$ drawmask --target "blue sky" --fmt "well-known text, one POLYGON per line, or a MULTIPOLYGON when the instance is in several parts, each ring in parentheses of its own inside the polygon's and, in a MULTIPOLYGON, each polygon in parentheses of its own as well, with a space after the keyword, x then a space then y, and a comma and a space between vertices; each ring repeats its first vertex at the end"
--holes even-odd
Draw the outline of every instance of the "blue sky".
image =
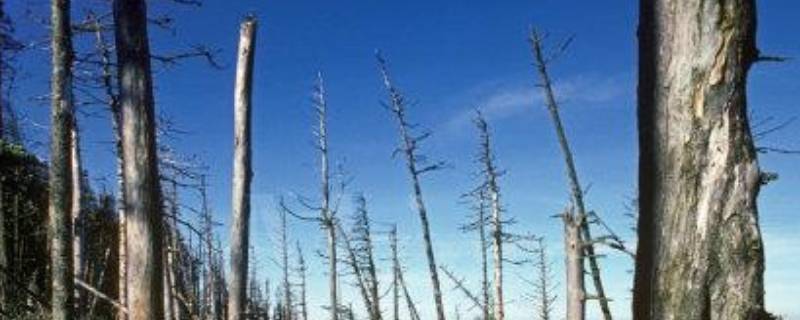
MULTIPOLYGON (((551 67, 563 105, 562 111, 582 182, 592 186, 587 198, 588 206, 598 212, 624 237, 633 239, 624 206, 635 193, 637 151, 635 109, 637 3, 633 1, 568 1, 540 0, 491 2, 375 1, 342 1, 334 2, 245 0, 237 1, 207 0, 201 8, 175 6, 164 0, 153 0, 150 11, 174 15, 177 28, 171 32, 150 28, 154 52, 170 52, 200 42, 219 49, 218 59, 225 67, 219 71, 192 60, 156 73, 156 98, 159 111, 169 115, 186 134, 173 143, 180 152, 199 155, 210 168, 211 200, 218 221, 228 222, 232 137, 233 68, 239 21, 251 11, 259 18, 253 113, 254 164, 252 238, 261 275, 275 279, 279 270, 271 259, 275 254, 276 196, 296 194, 315 197, 317 181, 311 131, 314 122, 310 96, 315 73, 322 70, 329 90, 331 155, 355 178, 348 192, 365 192, 377 229, 386 229, 381 223, 398 223, 411 291, 424 313, 430 316, 432 308, 419 234, 419 220, 411 206, 409 182, 401 158, 390 157, 397 140, 393 119, 379 102, 384 100, 373 55, 376 48, 387 55, 397 84, 415 104, 409 111, 412 120, 435 132, 421 149, 432 158, 449 161, 453 168, 424 177, 423 188, 429 207, 437 259, 466 278, 471 288, 478 289, 477 247, 474 234, 463 234, 457 229, 469 212, 458 196, 474 185, 476 133, 469 120, 471 109, 482 107, 492 126, 499 165, 508 171, 500 183, 508 213, 519 221, 512 231, 545 235, 560 280, 560 222, 549 217, 567 204, 568 190, 553 130, 536 87, 526 36, 530 24, 550 32, 552 41, 574 34, 573 46, 551 67)), ((796 156, 767 154, 761 157, 762 168, 780 173, 780 179, 761 191, 760 209, 767 256, 767 304, 771 311, 800 318, 800 310, 792 297, 800 296, 800 275, 793 268, 800 263, 797 209, 800 180, 796 156)), ((750 76, 750 105, 756 118, 786 119, 797 115, 796 98, 800 88, 800 67, 797 62, 757 65, 750 76)), ((34 151, 46 156, 48 106, 31 99, 47 92, 49 75, 47 50, 34 50, 19 60, 22 72, 14 101, 34 151)), ((759 1, 759 47, 768 54, 800 57, 800 42, 792 31, 800 29, 800 4, 789 0, 759 1)), ((107 115, 82 117, 84 157, 96 188, 113 188, 113 159, 107 115)), ((315 251, 323 248, 323 238, 316 225, 293 221, 290 237, 302 241, 311 269, 310 302, 312 314, 321 314, 325 298, 325 269, 315 251)), ((615 313, 623 320, 629 313, 632 263, 626 257, 613 253, 602 262, 615 313)), ((33 42, 46 32, 29 16, 47 16, 47 0, 6 1, 21 36, 33 42)), ((509 317, 516 320, 533 312, 522 296, 528 290, 519 277, 533 277, 531 267, 509 267, 507 274, 509 317)), ((799 123, 759 141, 764 145, 800 148, 799 123)), ((448 313, 458 306, 464 315, 477 313, 448 280, 444 280, 448 313)), ((358 301, 354 288, 346 286, 345 300, 358 301)), ((103 0, 75 1, 77 6, 99 6, 103 0)), ((345 196, 341 216, 350 215, 349 196, 345 196)), ((590 318, 595 318, 597 308, 590 304, 590 318)), ((186 192, 184 199, 190 203, 197 198, 186 192)), ((224 240, 229 233, 225 227, 218 229, 224 240)), ((76 20, 85 10, 75 7, 76 20)))

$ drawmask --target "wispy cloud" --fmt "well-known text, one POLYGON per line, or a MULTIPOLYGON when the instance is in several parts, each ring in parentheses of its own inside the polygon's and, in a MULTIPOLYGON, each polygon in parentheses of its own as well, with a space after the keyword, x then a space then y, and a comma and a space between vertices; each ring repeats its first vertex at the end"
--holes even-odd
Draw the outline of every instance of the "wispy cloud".
MULTIPOLYGON (((459 110, 446 124, 447 129, 451 131, 460 131, 466 125, 470 123, 476 108, 480 109, 484 116, 493 121, 500 121, 518 116, 542 104, 543 100, 540 89, 527 82, 523 83, 495 83, 478 86, 469 90, 457 98, 453 99, 454 103, 463 105, 459 110)), ((569 77, 562 81, 555 83, 554 88, 557 100, 565 106, 593 107, 599 104, 605 104, 623 96, 628 92, 633 92, 632 80, 621 74, 609 76, 582 75, 569 77)))

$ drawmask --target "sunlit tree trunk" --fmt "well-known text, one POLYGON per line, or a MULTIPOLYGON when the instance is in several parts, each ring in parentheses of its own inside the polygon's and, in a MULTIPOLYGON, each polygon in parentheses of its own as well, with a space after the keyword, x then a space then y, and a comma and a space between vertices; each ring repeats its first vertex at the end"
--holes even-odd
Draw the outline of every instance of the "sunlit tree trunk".
MULTIPOLYGON (((80 151, 79 134, 77 123, 77 116, 73 115, 70 131, 70 150, 71 172, 71 217, 73 225, 73 266, 75 277, 81 281, 88 282, 85 276, 87 259, 86 254, 84 251, 86 235, 85 231, 86 227, 82 210, 82 184, 83 176, 82 172, 80 151)), ((82 289, 75 289, 75 312, 80 315, 84 313, 85 301, 82 289)))
POLYGON ((229 298, 227 311, 229 320, 240 320, 245 318, 245 314, 247 302, 246 296, 248 267, 249 229, 250 203, 250 184, 252 176, 251 161, 251 146, 250 142, 251 130, 251 102, 252 80, 256 30, 256 20, 250 16, 241 25, 237 66, 236 72, 234 118, 234 146, 232 217, 230 245, 230 279, 228 285, 229 298))
POLYGON ((759 56, 756 46, 756 9, 754 0, 642 0, 640 4, 638 113, 640 157, 639 166, 639 238, 633 300, 634 319, 743 319, 765 319, 763 278, 764 258, 756 200, 762 180, 748 120, 746 84, 749 69, 759 56))
POLYGON ((162 235, 162 213, 156 150, 155 116, 147 23, 146 5, 144 0, 114 0, 114 17, 119 86, 119 99, 121 114, 121 130, 124 170, 124 206, 126 223, 127 267, 127 281, 126 285, 128 316, 130 320, 162 319, 164 310, 162 294, 163 290, 162 235))
POLYGON ((52 14, 51 18, 52 32, 52 82, 51 141, 49 175, 49 221, 48 235, 51 245, 51 278, 52 284, 51 301, 52 319, 73 319, 74 273, 72 259, 72 219, 71 215, 72 203, 72 169, 70 152, 71 140, 70 136, 74 113, 72 89, 72 74, 73 52, 71 34, 70 9, 71 5, 69 0, 52 0, 52 14))

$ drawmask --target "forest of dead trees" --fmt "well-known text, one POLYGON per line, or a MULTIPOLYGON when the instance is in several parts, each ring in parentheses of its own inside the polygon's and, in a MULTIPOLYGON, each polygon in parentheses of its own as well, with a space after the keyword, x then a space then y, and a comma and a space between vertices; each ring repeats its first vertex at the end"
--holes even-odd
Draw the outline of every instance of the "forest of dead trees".
MULTIPOLYGON (((552 221, 562 231, 562 247, 547 247, 544 239, 533 232, 515 233, 512 225, 526 216, 509 217, 504 207, 502 162, 495 157, 492 126, 477 108, 474 114, 474 186, 463 194, 472 211, 459 230, 474 236, 480 250, 474 274, 458 274, 437 255, 430 219, 441 213, 428 210, 425 175, 446 168, 448 163, 426 157, 424 141, 432 134, 413 122, 408 100, 396 80, 386 55, 375 52, 375 81, 385 89, 384 105, 397 132, 397 159, 405 167, 423 247, 408 253, 424 257, 424 265, 403 265, 397 222, 376 226, 370 216, 370 204, 362 193, 350 189, 350 178, 330 166, 328 131, 328 102, 323 72, 318 73, 311 94, 315 121, 313 135, 318 189, 302 196, 285 196, 271 212, 281 223, 273 228, 279 243, 275 258, 282 272, 278 278, 257 275, 250 237, 251 186, 253 177, 252 146, 252 90, 259 63, 255 50, 259 26, 257 16, 244 17, 240 28, 232 103, 234 117, 231 212, 211 213, 206 169, 196 157, 178 154, 168 143, 173 122, 157 117, 152 70, 185 59, 203 59, 214 69, 216 52, 200 46, 165 55, 150 49, 148 28, 170 28, 171 19, 148 15, 146 0, 101 0, 104 7, 78 11, 70 0, 51 0, 47 43, 17 38, 13 21, 0 3, 0 277, 0 319, 243 319, 308 320, 313 312, 331 320, 459 319, 460 313, 444 303, 446 294, 466 300, 480 320, 506 320, 509 296, 504 287, 508 267, 524 270, 528 319, 584 320, 590 308, 601 318, 743 320, 779 319, 764 309, 764 251, 755 204, 760 188, 776 177, 760 170, 746 100, 748 70, 757 62, 768 59, 756 47, 756 1, 641 0, 639 21, 638 100, 639 176, 636 203, 638 243, 625 243, 588 203, 569 139, 569 125, 562 120, 551 69, 573 39, 555 39, 532 27, 529 36, 531 76, 543 98, 543 104, 553 126, 565 172, 563 208, 552 221), (11 102, 17 59, 33 46, 47 47, 52 57, 49 159, 41 159, 28 151, 11 102), (116 191, 92 189, 80 143, 88 132, 80 127, 79 108, 93 108, 109 113, 116 156, 116 191), (608 304, 618 298, 606 294, 600 246, 635 262, 632 314, 614 314, 608 304), (327 247, 317 255, 289 237, 288 222, 317 224, 327 247), (311 258, 326 266, 327 292, 312 292, 306 279, 311 258), (408 268, 426 272, 425 283, 408 282, 408 268), (184 191, 199 194, 200 204, 178 198, 184 191), (342 201, 351 201, 356 210, 350 215, 339 210, 342 201), (320 296, 325 305, 310 305, 309 295, 320 296), (554 250, 563 250, 564 261, 551 261, 554 250), (230 215, 230 226, 215 220, 219 215, 230 215), (564 263, 563 274, 556 274, 553 263, 564 263), (412 296, 413 285, 429 294, 412 296)), ((194 0, 170 0, 174 6, 198 5, 194 0)))

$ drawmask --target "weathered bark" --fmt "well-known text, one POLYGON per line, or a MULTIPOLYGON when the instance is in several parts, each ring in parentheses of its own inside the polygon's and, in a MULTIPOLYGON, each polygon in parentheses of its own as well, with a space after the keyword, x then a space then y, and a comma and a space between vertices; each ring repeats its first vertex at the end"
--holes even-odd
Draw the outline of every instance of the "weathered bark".
POLYGON ((119 105, 121 112, 121 130, 124 170, 124 205, 126 225, 127 295, 128 318, 133 320, 148 319, 162 319, 164 310, 162 295, 163 278, 162 247, 162 208, 157 164, 154 104, 145 0, 114 0, 114 17, 119 86, 119 105))
POLYGON ((441 289, 430 231, 427 209, 424 202, 420 181, 420 175, 426 172, 435 170, 441 167, 439 163, 418 169, 420 160, 417 148, 420 141, 428 135, 412 138, 411 126, 406 118, 405 101, 403 96, 392 82, 385 59, 378 53, 377 58, 384 87, 388 91, 390 108, 396 119, 401 142, 401 152, 404 154, 411 181, 415 202, 420 219, 422 230, 423 241, 432 288, 437 320, 445 320, 445 309, 442 297, 441 289))
MULTIPOLYGON (((550 114, 564 159, 572 197, 572 202, 577 210, 578 219, 585 221, 587 216, 583 196, 583 191, 579 181, 571 150, 566 135, 564 127, 559 114, 559 108, 556 101, 551 79, 547 67, 548 59, 544 54, 542 37, 533 29, 530 38, 536 67, 541 81, 541 86, 545 99, 545 103, 550 114)), ((584 244, 585 255, 589 263, 590 272, 595 289, 595 294, 599 303, 602 314, 605 320, 611 320, 612 317, 606 296, 593 244, 593 240, 588 223, 582 223, 581 228, 584 244)))
POLYGON ((241 25, 236 75, 235 94, 234 130, 235 134, 234 147, 232 219, 230 249, 230 270, 231 274, 228 286, 229 297, 228 304, 228 320, 242 320, 245 316, 245 310, 247 303, 246 294, 248 267, 249 230, 250 202, 250 184, 252 176, 251 161, 251 98, 256 29, 257 25, 255 18, 249 17, 241 25))
POLYGON ((759 192, 761 175, 748 121, 746 82, 749 69, 758 56, 755 40, 756 10, 754 0, 712 1, 684 0, 640 1, 638 114, 640 151, 639 184, 639 237, 633 299, 634 319, 767 319, 763 298, 764 253, 758 222, 756 199, 759 192))
POLYGON ((337 224, 338 233, 341 237, 342 244, 346 250, 347 256, 346 264, 350 265, 356 280, 356 285, 358 288, 362 298, 366 313, 372 318, 372 313, 373 309, 372 304, 372 299, 365 279, 364 272, 359 264, 358 257, 351 241, 348 235, 341 226, 341 224, 337 224))
POLYGON ((565 260, 566 286, 566 320, 583 320, 585 317, 585 306, 586 296, 584 282, 584 270, 583 265, 585 244, 582 240, 581 232, 582 226, 585 222, 579 214, 577 216, 571 209, 564 212, 562 216, 564 227, 565 260))
POLYGON ((358 251, 360 254, 360 263, 365 264, 364 281, 370 296, 370 320, 382 320, 380 304, 379 285, 377 274, 377 269, 374 256, 371 229, 366 203, 366 199, 363 194, 359 194, 355 200, 357 208, 354 230, 354 234, 359 243, 358 251))
POLYGON ((51 4, 52 14, 51 18, 52 32, 52 82, 51 141, 49 175, 49 212, 48 235, 51 246, 50 252, 52 285, 51 300, 52 319, 73 319, 74 272, 72 262, 72 222, 71 215, 72 169, 70 153, 70 135, 74 110, 72 90, 72 63, 74 59, 71 35, 70 0, 53 0, 51 4))

